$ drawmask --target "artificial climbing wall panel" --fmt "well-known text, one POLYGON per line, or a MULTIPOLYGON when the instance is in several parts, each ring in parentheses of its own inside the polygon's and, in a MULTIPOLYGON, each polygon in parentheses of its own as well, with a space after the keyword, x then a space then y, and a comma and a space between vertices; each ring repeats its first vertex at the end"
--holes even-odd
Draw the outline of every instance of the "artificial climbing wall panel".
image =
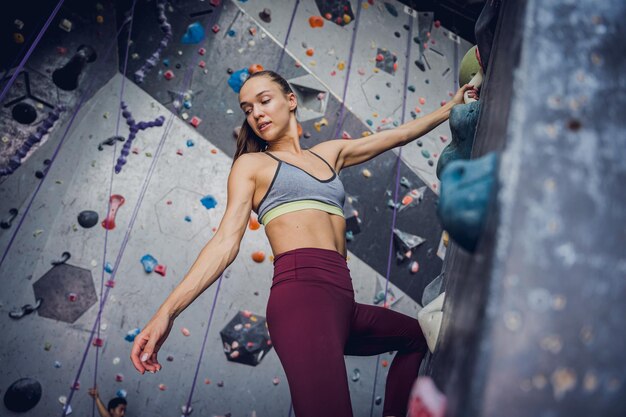
MULTIPOLYGON (((279 72, 294 85, 302 85, 327 95, 327 101, 321 110, 302 95, 300 116, 306 136, 301 143, 306 147, 345 134, 358 139, 365 132, 391 128, 401 123, 403 95, 407 93, 405 122, 437 108, 454 91, 455 65, 468 46, 434 22, 432 13, 426 12, 407 14, 403 6, 379 3, 359 11, 352 6, 360 20, 353 48, 351 40, 356 20, 340 25, 327 21, 322 28, 310 26, 309 17, 319 14, 320 10, 314 1, 301 1, 296 9, 293 2, 225 2, 218 7, 196 2, 182 2, 166 5, 162 12, 171 28, 172 38, 161 47, 164 34, 159 28, 159 12, 154 3, 138 2, 138 15, 133 24, 133 33, 150 33, 151 36, 134 36, 129 51, 128 76, 160 102, 176 112, 180 118, 189 122, 195 116, 202 119, 196 130, 204 135, 215 135, 215 145, 231 156, 235 148, 232 130, 243 122, 243 116, 238 109, 238 96, 228 85, 228 69, 238 70, 256 63, 279 72), (196 44, 184 44, 180 42, 192 24, 200 24, 206 28, 204 38, 196 44), (390 64, 379 70, 376 59, 379 49, 390 59, 395 53, 397 68, 390 64), (137 78, 156 50, 159 57, 154 66, 137 78), (172 106, 175 100, 182 102, 186 92, 190 108, 172 106), (409 79, 405 82, 407 45, 410 50, 409 79), (272 19, 268 22, 259 15, 268 8, 272 19), (346 106, 340 105, 345 92, 346 106), (313 50, 313 56, 306 55, 309 49, 313 50), (350 83, 345 83, 349 71, 350 83)), ((424 202, 399 211, 398 228, 405 232, 425 238, 426 242, 415 251, 412 258, 399 263, 392 260, 390 280, 415 300, 420 300, 423 289, 441 271, 441 259, 435 255, 441 239, 441 229, 435 215, 435 205, 438 183, 433 177, 438 155, 449 135, 449 128, 445 123, 419 140, 407 144, 403 149, 402 175, 407 178, 408 187, 401 186, 399 200, 412 189, 423 190, 424 202), (414 260, 420 265, 416 276, 408 269, 414 260)), ((389 204, 395 189, 395 149, 363 165, 344 170, 340 175, 360 212, 361 230, 349 244, 349 249, 383 275, 387 274, 393 210, 389 204), (366 181, 361 172, 367 168, 372 174, 366 181)), ((120 47, 120 62, 125 54, 120 47)))
MULTIPOLYGON (((102 116, 118 112, 123 76, 114 76, 80 112, 78 121, 46 176, 45 182, 2 264, 2 314, 0 324, 4 336, 0 356, 7 365, 0 379, 3 390, 18 378, 26 376, 39 380, 45 392, 40 403, 29 415, 42 416, 61 411, 60 397, 69 397, 83 354, 88 355, 79 376, 80 388, 74 391, 71 405, 75 413, 87 413, 92 404, 86 390, 94 382, 96 348, 88 343, 98 314, 99 303, 92 304, 70 323, 31 314, 17 320, 9 318, 6 312, 34 301, 33 287, 51 268, 50 262, 61 259, 64 251, 72 254, 67 264, 88 272, 99 300, 103 300, 101 289, 108 291, 100 326, 96 327, 102 340, 96 381, 104 401, 122 390, 126 391, 130 414, 173 415, 187 402, 218 283, 211 287, 177 319, 176 326, 160 354, 164 368, 158 375, 139 375, 128 360, 131 344, 125 338, 128 332, 145 324, 166 296, 183 277, 219 223, 225 207, 227 177, 232 160, 213 144, 126 79, 123 99, 137 122, 165 116, 166 124, 139 132, 133 144, 139 153, 131 153, 119 174, 111 174, 122 146, 97 148, 103 139, 116 131, 116 118, 102 116), (109 194, 125 197, 114 217, 116 227, 106 232, 100 223, 89 229, 81 228, 75 218, 82 210, 96 210, 104 220, 109 194), (167 268, 165 275, 145 272, 140 259, 149 253, 167 268), (200 200, 210 194, 217 206, 208 210, 200 200), (180 330, 184 327, 191 332, 186 338, 180 330), (101 286, 111 280, 115 281, 114 287, 101 286), (113 272, 103 271, 107 263, 113 272)), ((239 256, 222 278, 192 404, 196 413, 246 415, 289 415, 290 397, 284 373, 273 350, 255 367, 227 361, 223 349, 219 331, 242 309, 264 316, 273 266, 267 259, 261 263, 252 262, 251 253, 262 250, 269 255, 270 247, 261 229, 245 233, 239 256)), ((355 411, 360 416, 368 413, 372 391, 383 398, 386 370, 372 357, 346 357, 346 373, 361 376, 349 382, 355 411), (374 373, 380 367, 374 392, 374 373)), ((349 267, 352 271, 357 302, 371 304, 385 279, 360 259, 350 253, 349 267)), ((419 306, 400 290, 390 286, 397 300, 393 308, 415 317, 419 306)), ((130 132, 123 120, 118 133, 125 136, 130 132)), ((393 356, 385 353, 381 358, 390 361, 393 356)), ((68 285, 66 295, 76 290, 68 285)), ((78 290, 77 298, 86 296, 78 290)))

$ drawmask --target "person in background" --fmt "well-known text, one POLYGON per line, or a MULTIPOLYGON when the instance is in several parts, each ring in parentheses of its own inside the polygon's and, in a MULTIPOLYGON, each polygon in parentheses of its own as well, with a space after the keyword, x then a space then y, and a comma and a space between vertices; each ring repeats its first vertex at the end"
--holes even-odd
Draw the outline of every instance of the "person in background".
POLYGON ((98 410, 101 417, 124 417, 126 412, 127 402, 124 398, 118 397, 113 398, 109 401, 107 406, 105 408, 104 404, 100 398, 98 392, 97 387, 89 388, 88 394, 95 398, 98 410))

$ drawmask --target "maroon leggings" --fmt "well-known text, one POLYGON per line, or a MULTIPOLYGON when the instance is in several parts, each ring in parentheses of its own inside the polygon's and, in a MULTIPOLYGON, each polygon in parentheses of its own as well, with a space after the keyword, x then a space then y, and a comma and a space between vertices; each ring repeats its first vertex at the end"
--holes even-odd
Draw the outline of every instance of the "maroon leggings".
POLYGON ((427 344, 417 320, 401 313, 381 307, 356 303, 349 270, 345 258, 336 251, 318 248, 298 248, 277 255, 274 260, 274 275, 267 307, 266 316, 271 339, 286 374, 296 417, 353 417, 344 355, 370 356, 392 351, 397 351, 389 369, 386 386, 383 416, 405 417, 411 387, 417 377, 420 364, 427 349, 427 344))

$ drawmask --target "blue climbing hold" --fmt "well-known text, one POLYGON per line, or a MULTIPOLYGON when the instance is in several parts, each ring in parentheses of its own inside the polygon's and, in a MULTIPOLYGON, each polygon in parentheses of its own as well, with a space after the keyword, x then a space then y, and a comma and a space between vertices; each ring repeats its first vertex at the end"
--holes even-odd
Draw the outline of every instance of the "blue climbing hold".
POLYGON ((107 261, 105 264, 104 269, 108 274, 112 273, 113 269, 113 267, 110 262, 107 261))
POLYGON ((181 42, 184 44, 197 44, 203 41, 205 37, 205 31, 203 26, 198 22, 194 22, 188 26, 186 33, 182 36, 181 42))
POLYGON ((186 109, 190 109, 192 107, 192 103, 188 100, 184 100, 186 101, 183 101, 183 105, 186 109))
POLYGON ((468 104, 458 105, 454 106, 450 112, 449 123, 452 136, 451 142, 442 152, 438 162, 436 171, 437 177, 441 179, 441 174, 446 165, 455 160, 463 159, 466 160, 470 158, 477 124, 480 112, 480 101, 475 101, 468 104))
POLYGON ((164 58, 166 59, 163 59, 163 65, 167 67, 169 67, 170 63, 170 60, 168 58, 164 58))
POLYGON ((231 37, 234 37, 236 35, 236 31, 234 29, 230 29, 229 31, 228 29, 227 35, 231 37))
POLYGON ((191 222, 192 220, 192 218, 188 215, 186 215, 184 219, 186 222, 191 222))
POLYGON ((232 88, 235 93, 239 93, 240 90, 243 84, 247 79, 250 75, 247 67, 234 72, 229 78, 228 81, 229 86, 232 88))
POLYGON ((493 152, 478 159, 472 160, 460 160, 451 162, 444 170, 441 175, 441 186, 439 202, 437 211, 443 227, 450 235, 455 242, 468 251, 473 252, 483 229, 489 205, 496 188, 498 159, 497 154, 493 152))
POLYGON ((116 393, 116 396, 122 398, 126 398, 127 396, 127 391, 123 389, 119 389, 116 393))
POLYGON ((145 254, 141 259, 141 263, 143 264, 145 272, 149 273, 153 272, 154 268, 158 265, 158 261, 152 256, 149 254, 145 254))
POLYGON ((201 201, 205 208, 210 209, 215 208, 217 205, 217 201, 213 196, 209 195, 208 195, 201 199, 201 201))
POLYGON ((129 342, 134 342, 134 341, 136 337, 141 331, 141 329, 139 328, 135 328, 127 333, 125 337, 125 340, 129 342))
POLYGON ((193 141, 194 140, 188 139, 186 143, 187 147, 192 147, 195 145, 193 141))

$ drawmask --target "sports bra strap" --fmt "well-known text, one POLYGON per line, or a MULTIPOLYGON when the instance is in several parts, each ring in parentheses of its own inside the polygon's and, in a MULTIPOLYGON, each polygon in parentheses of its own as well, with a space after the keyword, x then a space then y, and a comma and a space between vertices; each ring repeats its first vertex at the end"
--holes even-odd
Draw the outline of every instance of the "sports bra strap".
POLYGON ((333 167, 323 158, 311 150, 309 148, 308 151, 312 153, 312 154, 316 156, 320 159, 335 173, 335 171, 333 167))
POLYGON ((268 151, 263 152, 265 153, 271 157, 272 158, 279 162, 281 162, 283 161, 273 155, 268 151))

